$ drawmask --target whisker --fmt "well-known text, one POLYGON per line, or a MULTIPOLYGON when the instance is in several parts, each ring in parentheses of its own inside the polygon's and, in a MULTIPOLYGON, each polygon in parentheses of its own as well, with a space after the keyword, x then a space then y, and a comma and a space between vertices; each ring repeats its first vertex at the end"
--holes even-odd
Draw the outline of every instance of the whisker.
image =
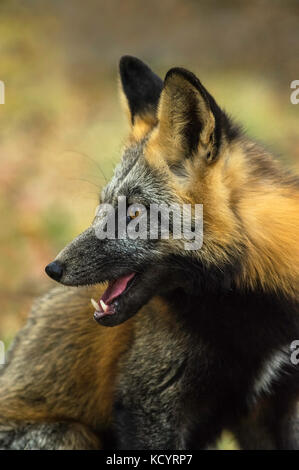
POLYGON ((97 168, 101 175, 104 179, 107 184, 108 180, 104 172, 99 163, 96 159, 85 153, 80 151, 66 149, 65 152, 73 153, 81 156, 91 161, 97 168))

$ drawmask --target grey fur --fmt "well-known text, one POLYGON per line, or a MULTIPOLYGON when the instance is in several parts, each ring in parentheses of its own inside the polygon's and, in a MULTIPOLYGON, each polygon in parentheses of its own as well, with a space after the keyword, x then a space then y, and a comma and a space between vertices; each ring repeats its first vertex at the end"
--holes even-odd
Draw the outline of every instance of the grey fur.
POLYGON ((99 445, 98 438, 88 428, 80 424, 74 423, 54 422, 56 423, 26 424, 19 426, 15 423, 11 430, 5 429, 0 426, 0 450, 67 450, 97 450, 99 445))
MULTIPOLYGON (((102 222, 96 217, 91 227, 76 238, 59 253, 56 260, 63 264, 65 268, 61 282, 66 285, 79 285, 94 284, 110 278, 119 277, 122 273, 120 269, 138 271, 144 266, 156 262, 163 263, 163 256, 165 251, 165 241, 119 239, 113 240, 99 240, 96 236, 96 227, 102 222), (117 270, 114 269, 117 261, 117 270), (129 265, 132 259, 132 266, 129 265)), ((128 204, 141 203, 146 207, 151 203, 162 204, 160 203, 170 204, 176 202, 175 197, 168 186, 165 176, 150 168, 143 155, 143 145, 139 144, 125 151, 121 164, 116 168, 114 176, 102 192, 101 202, 111 204, 117 208, 118 196, 126 196, 128 204)), ((168 248, 167 255, 171 254, 168 248)))

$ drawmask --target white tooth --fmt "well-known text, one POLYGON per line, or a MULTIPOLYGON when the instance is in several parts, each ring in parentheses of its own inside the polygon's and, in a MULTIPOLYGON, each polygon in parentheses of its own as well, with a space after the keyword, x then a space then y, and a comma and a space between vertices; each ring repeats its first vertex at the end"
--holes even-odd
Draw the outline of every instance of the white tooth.
POLYGON ((100 309, 98 304, 92 297, 91 299, 91 304, 92 304, 96 311, 100 311, 100 309))
POLYGON ((103 300, 100 300, 100 304, 104 312, 106 313, 109 307, 105 303, 103 300))

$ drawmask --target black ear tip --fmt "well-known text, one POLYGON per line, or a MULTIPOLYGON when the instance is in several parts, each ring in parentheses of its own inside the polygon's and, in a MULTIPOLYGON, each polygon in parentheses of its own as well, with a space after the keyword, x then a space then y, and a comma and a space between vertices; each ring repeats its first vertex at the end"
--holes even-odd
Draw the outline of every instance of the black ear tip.
POLYGON ((178 67, 174 67, 169 70, 166 75, 165 78, 164 82, 166 83, 170 78, 174 76, 178 76, 182 77, 189 82, 194 86, 198 88, 198 85, 202 85, 201 84, 199 80, 193 73, 188 70, 184 68, 178 67))
POLYGON ((175 75, 184 75, 184 71, 186 70, 179 67, 174 67, 170 69, 166 73, 164 81, 166 82, 168 79, 175 75))
POLYGON ((127 67, 135 58, 133 56, 127 55, 125 55, 120 58, 119 65, 120 70, 127 67))
POLYGON ((131 69, 142 68, 148 68, 146 64, 144 63, 139 59, 133 56, 127 55, 125 55, 121 57, 119 64, 120 71, 121 73, 127 71, 131 69))
POLYGON ((134 120, 134 116, 137 114, 141 114, 146 110, 152 109, 154 113, 163 87, 163 81, 143 62, 137 58, 126 54, 125 56, 121 57, 119 65, 121 83, 124 92, 127 98, 130 110, 132 123, 134 120))
POLYGON ((139 59, 133 56, 126 54, 127 55, 123 55, 120 59, 120 64, 123 65, 130 64, 132 62, 139 61, 139 59))

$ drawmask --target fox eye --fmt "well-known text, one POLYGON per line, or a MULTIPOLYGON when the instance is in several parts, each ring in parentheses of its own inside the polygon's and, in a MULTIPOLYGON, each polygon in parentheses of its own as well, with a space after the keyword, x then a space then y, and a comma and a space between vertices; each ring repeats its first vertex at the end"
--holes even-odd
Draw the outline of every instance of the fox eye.
POLYGON ((128 223, 132 220, 139 216, 140 215, 140 211, 136 210, 135 212, 131 211, 133 212, 129 212, 129 214, 126 218, 127 223, 128 223))

